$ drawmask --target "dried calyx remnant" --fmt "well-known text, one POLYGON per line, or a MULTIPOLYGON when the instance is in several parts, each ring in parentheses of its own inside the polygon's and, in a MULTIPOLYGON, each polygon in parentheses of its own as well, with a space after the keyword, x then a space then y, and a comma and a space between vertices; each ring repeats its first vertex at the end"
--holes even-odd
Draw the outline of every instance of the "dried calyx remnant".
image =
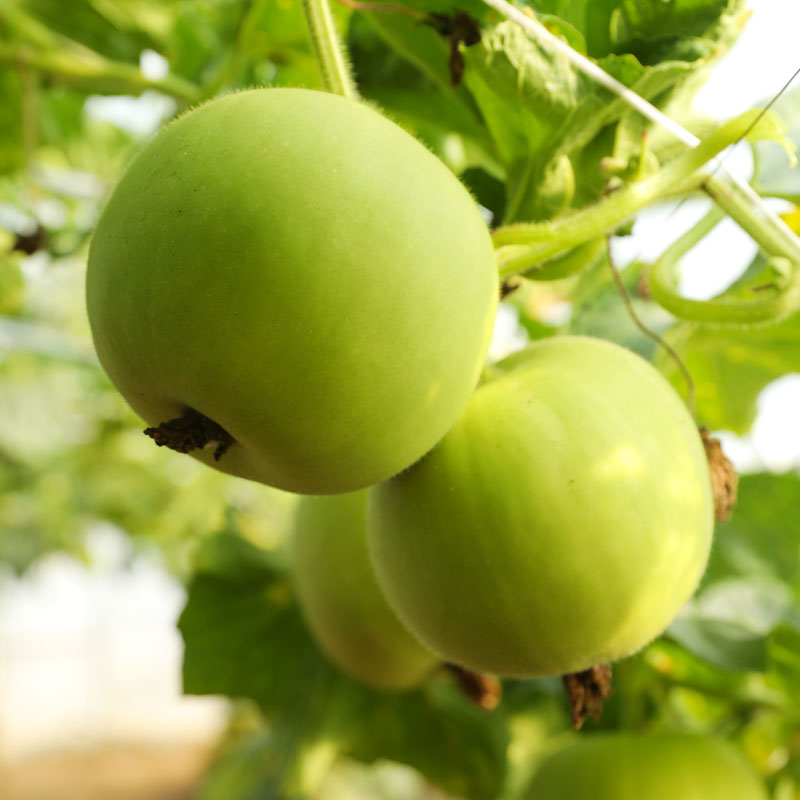
POLYGON ((738 487, 738 475, 733 465, 724 453, 719 440, 710 436, 708 430, 703 427, 700 431, 709 465, 714 499, 715 516, 718 521, 727 521, 730 517, 732 510, 736 503, 738 487))
POLYGON ((601 713, 604 700, 610 697, 612 692, 611 687, 612 672, 610 664, 602 664, 580 672, 564 675, 562 679, 571 704, 571 720, 573 727, 577 730, 581 728, 586 719, 590 716, 597 722, 601 713))
POLYGON ((201 449, 212 443, 217 445, 214 454, 214 459, 218 461, 233 443, 233 438, 225 429, 215 422, 194 409, 189 409, 180 417, 161 423, 156 427, 150 427, 144 430, 145 434, 153 439, 158 446, 166 446, 178 452, 187 453, 197 449, 201 449))
POLYGON ((502 685, 496 676, 471 671, 457 665, 448 663, 444 668, 453 675, 465 696, 476 705, 485 710, 491 710, 496 708, 502 698, 502 685))

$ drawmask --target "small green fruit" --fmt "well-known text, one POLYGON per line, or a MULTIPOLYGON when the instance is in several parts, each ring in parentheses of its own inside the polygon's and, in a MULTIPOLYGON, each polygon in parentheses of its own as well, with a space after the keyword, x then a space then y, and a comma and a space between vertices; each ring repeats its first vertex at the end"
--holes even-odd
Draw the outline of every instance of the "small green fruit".
POLYGON ((293 491, 312 494, 351 491, 387 478, 417 460, 440 439, 462 411, 477 382, 491 332, 498 287, 494 253, 488 230, 471 196, 446 167, 408 133, 366 105, 323 92, 277 88, 246 91, 219 98, 178 118, 149 143, 124 175, 99 220, 91 245, 87 278, 87 309, 99 360, 127 401, 152 426, 180 419, 157 439, 230 473, 293 491))
POLYGON ((421 684, 441 662, 404 628, 388 605, 377 583, 368 555, 366 541, 366 510, 367 490, 333 496, 305 497, 300 501, 296 517, 293 541, 293 557, 295 584, 304 616, 321 649, 342 670, 362 682, 379 689, 407 689, 421 684))
POLYGON ((580 337, 563 337, 539 342, 499 364, 496 377, 478 388, 459 421, 433 451, 405 472, 374 488, 368 525, 370 546, 377 575, 390 603, 407 627, 444 659, 476 671, 522 677, 572 673, 631 654, 660 634, 691 596, 705 568, 714 526, 709 471, 700 437, 685 406, 665 380, 643 359, 612 343, 580 337))
POLYGON ((699 736, 668 734, 649 736, 626 734, 602 734, 587 736, 555 754, 542 765, 525 796, 525 800, 767 800, 766 790, 754 772, 732 748, 721 740, 699 736))

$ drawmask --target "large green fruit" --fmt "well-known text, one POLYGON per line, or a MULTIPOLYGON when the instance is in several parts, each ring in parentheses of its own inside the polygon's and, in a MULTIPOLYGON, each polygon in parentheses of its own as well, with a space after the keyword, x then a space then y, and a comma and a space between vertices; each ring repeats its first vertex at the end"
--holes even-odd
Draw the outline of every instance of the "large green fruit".
POLYGON ((659 634, 689 598, 703 572, 711 543, 713 514, 709 473, 699 434, 679 397, 646 361, 617 345, 589 338, 565 337, 541 341, 499 364, 496 377, 478 388, 459 421, 432 452, 405 472, 375 488, 370 507, 370 545, 378 577, 393 608, 412 631, 444 659, 474 670, 521 677, 575 672, 631 654, 659 634))
POLYGON ((768 800, 765 788, 752 770, 732 748, 720 740, 699 736, 664 734, 649 737, 629 734, 603 734, 588 736, 555 754, 542 765, 525 796, 525 800, 768 800))
POLYGON ((89 256, 86 304, 101 364, 129 403, 152 426, 189 414, 190 430, 175 432, 177 449, 213 441, 193 454, 224 471, 300 493, 335 493, 364 487, 400 471, 428 451, 455 421, 477 383, 496 307, 497 277, 490 235, 473 199, 448 169, 408 133, 365 105, 323 92, 278 88, 247 91, 223 97, 189 112, 165 128, 142 152, 122 178, 97 224, 89 256), (233 442, 224 453, 215 444, 227 438, 216 426, 228 433, 233 442))
POLYGON ((305 497, 301 499, 296 516, 293 540, 293 569, 298 596, 307 622, 319 645, 329 658, 345 672, 368 685, 382 689, 404 689, 418 685, 427 678, 440 662, 405 629, 389 607, 378 585, 368 556, 366 540, 366 512, 367 490, 332 496, 305 497))

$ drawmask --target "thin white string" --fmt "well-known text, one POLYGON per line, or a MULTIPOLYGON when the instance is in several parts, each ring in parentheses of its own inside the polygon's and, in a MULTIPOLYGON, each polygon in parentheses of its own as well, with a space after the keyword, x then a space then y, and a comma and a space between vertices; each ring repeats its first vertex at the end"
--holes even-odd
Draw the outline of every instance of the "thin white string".
POLYGON ((485 4, 490 6, 520 26, 533 38, 537 40, 548 49, 558 53, 570 61, 577 69, 621 98, 647 118, 663 127, 688 146, 694 147, 701 143, 699 139, 653 105, 608 74, 592 61, 575 50, 562 40, 554 35, 535 19, 525 14, 505 0, 482 0, 485 4))

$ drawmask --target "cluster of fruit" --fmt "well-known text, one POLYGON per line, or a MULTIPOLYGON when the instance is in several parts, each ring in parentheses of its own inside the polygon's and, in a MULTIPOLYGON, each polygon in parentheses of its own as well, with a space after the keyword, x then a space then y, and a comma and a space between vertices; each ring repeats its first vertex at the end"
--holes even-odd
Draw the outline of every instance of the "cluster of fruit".
POLYGON ((499 292, 492 239, 474 201, 454 176, 413 137, 366 105, 329 94, 297 89, 261 89, 225 96, 180 117, 150 143, 124 175, 98 223, 90 250, 86 300, 96 348, 105 369, 156 440, 233 474, 306 495, 298 513, 294 545, 298 593, 312 629, 326 653, 346 671, 377 687, 404 688, 420 684, 443 661, 473 670, 520 677, 573 673, 632 654, 661 632, 693 592, 706 565, 713 527, 713 502, 704 447, 688 411, 664 379, 643 359, 606 341, 564 336, 540 341, 482 372, 499 292))
POLYGON ((654 369, 634 354, 600 339, 566 337, 543 340, 489 368, 477 390, 499 293, 491 238, 474 200, 451 173, 413 137, 366 105, 325 93, 295 89, 263 89, 229 95, 185 114, 154 139, 125 174, 97 224, 86 277, 89 316, 100 361, 127 400, 149 423, 152 437, 229 472, 292 491, 328 497, 306 501, 298 531, 298 580, 313 626, 351 668, 376 684, 406 685, 420 678, 433 658, 389 616, 367 567, 366 540, 382 591, 404 624, 441 659, 475 670, 520 677, 572 673, 631 654, 661 632, 692 593, 705 566, 713 524, 708 469, 700 437, 682 402, 654 369), (380 614, 375 644, 367 646, 357 628, 359 600, 365 616, 380 614))

